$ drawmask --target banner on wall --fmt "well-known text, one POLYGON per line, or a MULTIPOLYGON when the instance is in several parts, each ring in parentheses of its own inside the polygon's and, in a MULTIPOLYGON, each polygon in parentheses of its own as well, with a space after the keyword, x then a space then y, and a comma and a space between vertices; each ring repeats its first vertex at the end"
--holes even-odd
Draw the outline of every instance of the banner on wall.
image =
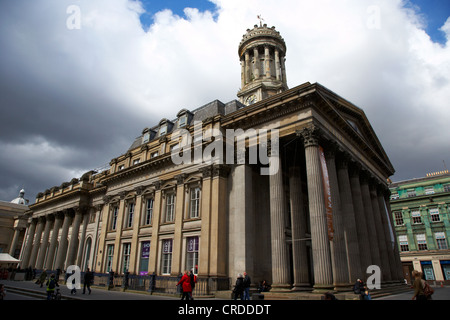
POLYGON ((326 162, 323 147, 319 146, 320 159, 322 172, 322 178, 324 189, 324 194, 326 210, 327 227, 328 231, 328 237, 330 241, 333 240, 334 234, 334 230, 332 217, 333 211, 332 212, 331 190, 326 162))

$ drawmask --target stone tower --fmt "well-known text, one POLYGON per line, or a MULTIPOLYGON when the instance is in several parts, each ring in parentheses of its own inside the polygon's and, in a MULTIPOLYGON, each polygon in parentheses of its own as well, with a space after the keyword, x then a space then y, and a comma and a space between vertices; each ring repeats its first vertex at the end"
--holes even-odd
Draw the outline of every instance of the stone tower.
POLYGON ((266 24, 255 25, 253 29, 248 29, 239 46, 239 55, 241 63, 241 88, 237 94, 242 104, 249 105, 286 90, 288 89, 287 85, 285 65, 286 44, 279 32, 275 30, 275 27, 268 28, 266 24))

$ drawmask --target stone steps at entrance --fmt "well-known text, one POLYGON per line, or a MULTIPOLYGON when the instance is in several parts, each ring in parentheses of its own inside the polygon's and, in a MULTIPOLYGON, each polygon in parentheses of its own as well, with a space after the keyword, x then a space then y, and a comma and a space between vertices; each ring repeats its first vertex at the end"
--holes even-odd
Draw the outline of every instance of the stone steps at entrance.
MULTIPOLYGON (((311 291, 303 291, 301 292, 297 291, 275 292, 270 291, 259 294, 257 293, 251 293, 251 299, 254 300, 320 300, 325 292, 316 293, 311 291)), ((370 290, 371 297, 374 298, 396 294, 412 291, 409 285, 399 283, 394 284, 388 284, 382 285, 382 288, 378 290, 370 290)), ((335 295, 338 300, 359 300, 359 295, 353 293, 352 291, 336 292, 330 291, 335 295)), ((226 291, 220 291, 216 292, 215 297, 221 299, 233 299, 233 294, 231 289, 226 291)))

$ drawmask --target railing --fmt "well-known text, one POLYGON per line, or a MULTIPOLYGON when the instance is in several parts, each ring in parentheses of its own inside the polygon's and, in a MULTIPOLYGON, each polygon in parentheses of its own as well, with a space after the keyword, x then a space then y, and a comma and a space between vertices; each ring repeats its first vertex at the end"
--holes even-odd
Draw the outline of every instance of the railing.
MULTIPOLYGON (((94 279, 92 285, 108 288, 108 289, 121 288, 124 290, 130 290, 154 293, 159 293, 171 295, 181 294, 181 286, 176 286, 180 280, 182 275, 176 276, 136 275, 113 275, 106 273, 94 273, 94 279)), ((197 281, 193 290, 193 296, 209 296, 214 294, 215 292, 223 290, 229 290, 231 287, 231 278, 213 278, 197 277, 197 281)), ((65 282, 69 274, 61 274, 59 279, 65 282)), ((42 271, 42 270, 37 270, 34 276, 38 279, 42 271)), ((84 272, 81 272, 81 283, 84 284, 84 272)), ((56 271, 47 271, 47 275, 56 274, 56 271)))

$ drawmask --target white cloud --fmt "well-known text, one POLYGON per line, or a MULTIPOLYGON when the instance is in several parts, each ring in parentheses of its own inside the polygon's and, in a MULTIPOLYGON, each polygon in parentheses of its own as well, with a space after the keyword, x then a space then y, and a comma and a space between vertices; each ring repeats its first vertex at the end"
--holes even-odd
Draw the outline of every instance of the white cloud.
MULTIPOLYGON (((443 159, 450 163, 450 133, 446 128, 450 113, 447 105, 450 98, 450 46, 435 44, 422 29, 425 21, 411 9, 403 9, 401 0, 300 1, 296 0, 212 0, 217 6, 217 12, 200 12, 196 9, 185 9, 185 18, 175 15, 169 10, 158 12, 148 30, 142 30, 139 19, 143 7, 136 1, 116 0, 42 1, 20 1, 0 5, 0 19, 3 29, 9 31, 0 36, 2 51, 2 75, 0 79, 5 89, 1 93, 8 105, 27 117, 18 125, 12 117, 8 129, 3 128, 2 135, 14 140, 18 137, 6 133, 20 125, 16 135, 40 136, 51 145, 62 146, 63 150, 51 149, 46 151, 54 159, 67 152, 81 163, 86 159, 81 153, 71 153, 72 145, 95 156, 86 166, 86 170, 122 154, 144 127, 157 124, 162 117, 173 118, 181 108, 194 109, 215 99, 227 102, 235 98, 240 85, 240 66, 237 52, 239 43, 246 29, 258 23, 256 16, 261 14, 269 26, 275 25, 287 42, 287 79, 291 87, 310 81, 320 83, 364 109, 401 178, 424 175, 428 171, 439 170, 443 159), (66 25, 68 17, 67 7, 74 4, 80 7, 81 29, 69 30, 66 25), (94 145, 101 145, 106 152, 99 152, 94 145), (410 162, 404 154, 412 154, 410 162)), ((450 38, 450 20, 441 28, 450 38)), ((50 186, 43 184, 37 192, 50 186)))

